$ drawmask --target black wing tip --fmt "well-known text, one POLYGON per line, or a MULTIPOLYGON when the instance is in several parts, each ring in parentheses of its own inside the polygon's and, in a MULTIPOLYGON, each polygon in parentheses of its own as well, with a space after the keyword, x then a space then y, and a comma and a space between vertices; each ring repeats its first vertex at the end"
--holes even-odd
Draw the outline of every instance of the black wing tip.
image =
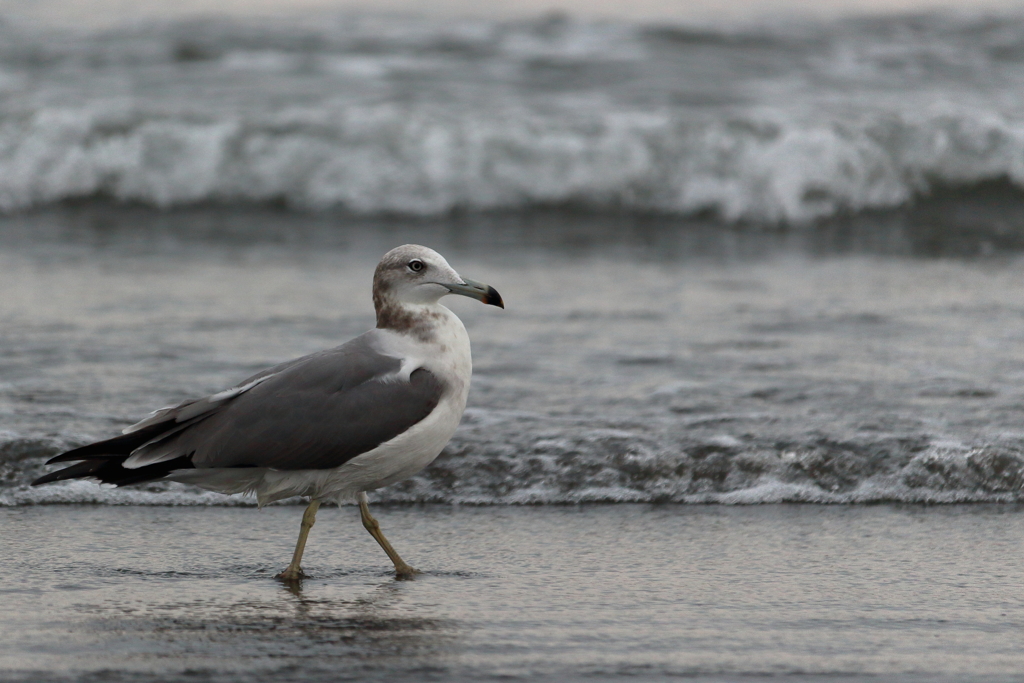
POLYGON ((30 486, 34 487, 57 481, 59 480, 59 476, 60 472, 55 472, 45 475, 36 479, 30 483, 30 486))
POLYGON ((31 482, 30 486, 35 487, 51 483, 65 479, 62 474, 65 470, 60 470, 38 478, 31 482))
POLYGON ((127 457, 127 454, 97 452, 93 452, 93 444, 62 453, 49 459, 45 464, 47 465, 67 462, 96 460, 123 459, 127 457))
POLYGON ((86 460, 86 456, 76 456, 74 451, 69 451, 53 457, 46 461, 45 465, 50 465, 59 463, 75 461, 86 460))
POLYGON ((107 462, 106 460, 87 460, 42 476, 31 482, 30 486, 37 486, 64 480, 68 479, 83 478, 91 476, 107 462))
POLYGON ((168 429, 168 424, 158 424, 139 430, 74 448, 49 459, 46 464, 53 464, 65 462, 93 460, 113 460, 126 458, 136 449, 168 429))
POLYGON ((119 458, 89 459, 66 468, 41 476, 32 482, 31 487, 71 479, 91 478, 100 482, 122 486, 149 482, 161 479, 174 470, 195 468, 189 456, 182 456, 171 460, 149 465, 136 469, 126 469, 121 466, 126 457, 119 458))

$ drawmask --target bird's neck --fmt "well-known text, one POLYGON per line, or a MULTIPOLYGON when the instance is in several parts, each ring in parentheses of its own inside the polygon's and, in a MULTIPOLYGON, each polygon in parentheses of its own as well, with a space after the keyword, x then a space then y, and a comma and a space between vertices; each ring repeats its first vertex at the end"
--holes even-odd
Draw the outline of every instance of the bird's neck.
POLYGON ((436 338, 438 326, 443 324, 453 314, 445 307, 438 302, 426 303, 411 303, 384 296, 375 296, 374 300, 378 329, 386 329, 401 334, 413 336, 423 341, 431 341, 436 338))

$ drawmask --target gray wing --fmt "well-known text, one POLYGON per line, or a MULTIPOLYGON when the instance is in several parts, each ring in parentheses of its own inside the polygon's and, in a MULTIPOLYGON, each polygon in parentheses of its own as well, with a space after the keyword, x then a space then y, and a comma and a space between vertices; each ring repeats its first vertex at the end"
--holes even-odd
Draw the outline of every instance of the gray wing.
POLYGON ((168 425, 159 437, 135 450, 124 466, 132 468, 185 456, 198 468, 249 467, 270 467, 284 470, 333 468, 401 434, 430 414, 440 401, 445 388, 436 376, 422 368, 413 371, 407 381, 398 375, 402 360, 376 352, 369 341, 372 331, 340 347, 298 359, 260 373, 225 392, 156 413, 133 429, 148 429, 159 423, 168 425))

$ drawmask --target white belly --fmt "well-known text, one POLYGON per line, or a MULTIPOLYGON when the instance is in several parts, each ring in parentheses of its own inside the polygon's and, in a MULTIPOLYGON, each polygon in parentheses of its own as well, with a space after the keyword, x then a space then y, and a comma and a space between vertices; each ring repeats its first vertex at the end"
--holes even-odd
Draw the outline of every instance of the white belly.
POLYGON ((348 499, 358 492, 372 490, 392 484, 414 475, 428 465, 439 455, 454 433, 460 422, 465 402, 454 396, 444 401, 425 419, 397 437, 364 454, 358 456, 331 472, 325 483, 323 493, 317 497, 348 499))

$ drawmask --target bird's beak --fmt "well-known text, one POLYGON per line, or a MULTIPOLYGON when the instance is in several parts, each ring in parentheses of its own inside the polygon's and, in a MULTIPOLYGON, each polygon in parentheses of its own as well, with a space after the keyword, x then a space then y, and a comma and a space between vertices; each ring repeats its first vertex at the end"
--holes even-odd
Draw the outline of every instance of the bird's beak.
POLYGON ((466 296, 477 300, 489 305, 493 305, 498 307, 504 309, 503 300, 499 293, 491 286, 478 282, 464 278, 463 284, 443 284, 451 293, 466 296))

